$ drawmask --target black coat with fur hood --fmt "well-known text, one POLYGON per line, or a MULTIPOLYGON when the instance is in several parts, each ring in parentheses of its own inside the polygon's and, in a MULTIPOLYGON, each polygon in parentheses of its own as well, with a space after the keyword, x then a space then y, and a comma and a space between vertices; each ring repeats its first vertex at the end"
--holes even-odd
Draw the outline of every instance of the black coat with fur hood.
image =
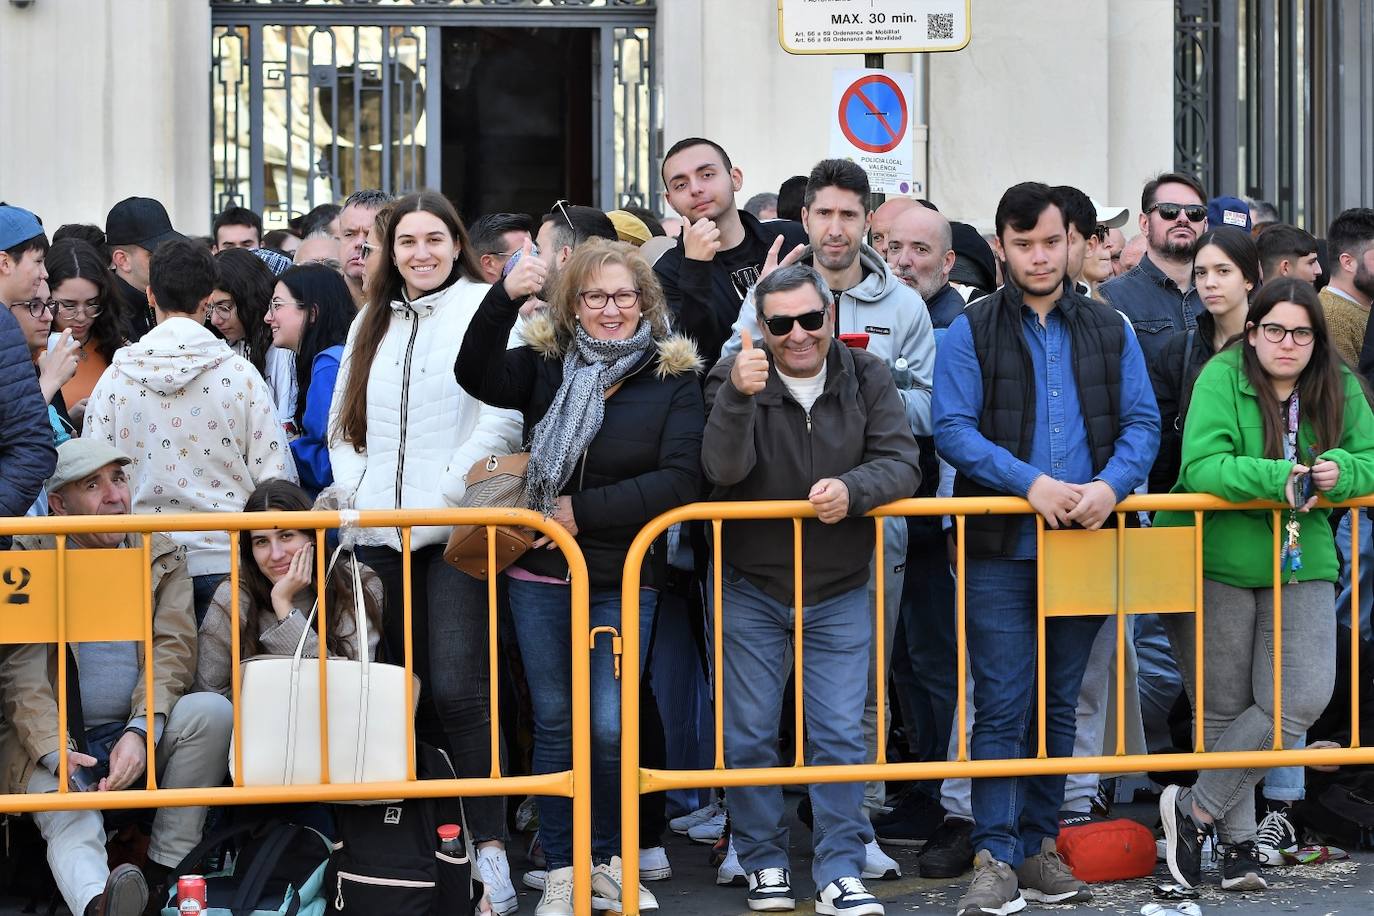
MULTIPOLYGON (((702 363, 691 340, 675 335, 656 341, 656 348, 646 353, 607 402, 603 424, 561 495, 571 496, 578 543, 586 559, 592 588, 620 588, 627 548, 645 523, 667 510, 699 499, 702 485, 700 454, 705 415, 698 377, 702 363)), ((510 300, 502 284, 493 284, 468 327, 454 367, 458 384, 470 395, 492 406, 521 410, 524 418, 523 442, 546 413, 562 382, 564 350, 556 340, 553 323, 541 314, 529 319, 519 332, 524 346, 505 349, 521 303, 510 300)), ((560 550, 529 550, 516 564, 536 575, 566 578, 569 570, 560 550)), ((641 572, 643 586, 660 586, 667 562, 662 538, 653 547, 641 572)))

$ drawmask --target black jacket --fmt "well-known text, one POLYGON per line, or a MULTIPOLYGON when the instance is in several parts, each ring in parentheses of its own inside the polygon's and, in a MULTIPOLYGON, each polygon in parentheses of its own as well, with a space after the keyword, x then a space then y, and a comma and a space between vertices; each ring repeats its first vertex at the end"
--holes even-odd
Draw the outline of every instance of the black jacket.
POLYGON ((1172 335, 1148 368, 1160 415, 1161 424, 1159 449, 1150 473, 1148 486, 1151 493, 1168 493, 1177 481, 1181 463, 1181 447, 1184 424, 1193 386, 1203 366, 1215 353, 1213 339, 1216 332, 1215 318, 1205 310, 1199 315, 1196 330, 1179 332, 1172 335))
MULTIPOLYGON (((831 525, 812 519, 803 521, 803 598, 808 606, 865 585, 874 548, 874 520, 858 517, 882 504, 913 496, 920 481, 918 450, 890 369, 881 359, 865 351, 854 350, 835 342, 829 347, 824 388, 808 414, 790 394, 776 372, 771 370, 764 389, 750 398, 738 392, 728 377, 737 355, 722 359, 709 375, 706 390, 710 410, 702 448, 702 462, 707 477, 714 485, 713 499, 728 500, 805 499, 816 481, 830 476, 844 482, 849 492, 849 517, 831 525)), ((791 520, 732 521, 723 526, 723 561, 778 602, 793 604, 793 525, 791 520)))
MULTIPOLYGON (((756 280, 758 271, 744 289, 740 289, 719 258, 711 261, 699 261, 686 258, 683 240, 679 238, 677 245, 663 254, 654 265, 678 328, 694 340, 708 370, 718 361, 723 344, 729 339, 746 293, 756 280)), ((780 234, 785 240, 778 257, 783 257, 798 244, 806 244, 808 240, 805 231, 798 222, 783 220, 762 223, 750 213, 740 210, 739 216, 745 232, 745 242, 753 245, 756 255, 754 268, 761 268, 769 247, 780 234)))
POLYGON ((122 321, 130 343, 136 342, 157 324, 146 294, 131 285, 118 275, 113 275, 115 290, 119 299, 122 321))
MULTIPOLYGON (((562 494, 571 496, 578 543, 586 559, 592 588, 620 588, 627 548, 644 524, 667 510, 696 500, 701 484, 700 453, 705 410, 696 374, 700 362, 689 340, 671 336, 645 355, 606 404, 603 423, 562 494)), ((491 287, 468 327, 454 368, 457 381, 468 394, 493 406, 522 410, 525 442, 546 413, 563 380, 563 349, 555 339, 553 325, 544 315, 528 320, 521 333, 527 345, 507 350, 506 345, 519 310, 499 282, 491 287)), ((559 550, 529 550, 516 564, 534 574, 566 578, 569 569, 559 550)), ((655 586, 664 583, 666 560, 663 537, 653 545, 640 574, 642 586, 655 586)))

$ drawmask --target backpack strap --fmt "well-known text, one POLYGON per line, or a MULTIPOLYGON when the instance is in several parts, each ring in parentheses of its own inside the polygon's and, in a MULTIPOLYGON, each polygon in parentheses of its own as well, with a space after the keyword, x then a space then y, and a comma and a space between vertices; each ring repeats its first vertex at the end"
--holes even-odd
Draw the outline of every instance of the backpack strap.
MULTIPOLYGON (((252 916, 266 884, 270 879, 282 855, 294 842, 304 828, 298 825, 279 822, 272 829, 259 852, 253 859, 247 874, 241 880, 230 909, 234 916, 252 916)), ((299 892, 293 895, 294 906, 299 909, 299 892)))
POLYGON ((176 875, 196 873, 201 862, 209 852, 228 840, 260 830, 268 831, 286 822, 281 817, 248 821, 222 828, 209 834, 187 854, 174 870, 176 875))

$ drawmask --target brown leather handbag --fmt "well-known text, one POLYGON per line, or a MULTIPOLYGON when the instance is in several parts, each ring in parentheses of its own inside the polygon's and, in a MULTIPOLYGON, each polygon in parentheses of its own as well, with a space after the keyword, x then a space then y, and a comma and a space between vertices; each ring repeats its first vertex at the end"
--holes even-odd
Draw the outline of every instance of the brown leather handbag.
MULTIPOLYGON (((503 456, 490 456, 475 463, 465 476, 466 491, 457 505, 469 508, 526 508, 526 475, 530 456, 527 451, 503 456)), ((484 581, 489 576, 488 525, 455 525, 444 552, 444 559, 459 570, 484 581)), ((492 528, 496 538, 496 568, 490 572, 497 575, 531 548, 535 535, 528 529, 515 526, 502 525, 492 528)))

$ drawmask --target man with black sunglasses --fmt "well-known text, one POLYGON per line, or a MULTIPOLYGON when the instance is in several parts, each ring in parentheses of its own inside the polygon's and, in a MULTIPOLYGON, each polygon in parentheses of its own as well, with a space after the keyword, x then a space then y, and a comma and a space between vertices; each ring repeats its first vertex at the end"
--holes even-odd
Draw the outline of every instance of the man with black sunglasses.
MULTIPOLYGON (((796 263, 773 271, 753 288, 763 347, 755 350, 752 332, 743 331, 739 354, 722 358, 707 378, 706 395, 709 413, 702 445, 702 468, 714 487, 713 500, 808 499, 817 517, 801 522, 803 670, 797 681, 805 714, 810 765, 856 764, 868 758, 862 729, 874 619, 867 593, 876 527, 863 513, 914 492, 920 480, 918 449, 889 368, 877 356, 835 342, 831 291, 817 269, 796 263)), ((725 526, 722 551, 724 679, 732 694, 724 710, 724 752, 728 767, 778 766, 778 732, 783 692, 792 663, 794 590, 793 529, 791 520, 737 521, 725 526)), ((863 814, 863 783, 813 784, 815 913, 880 916, 885 910, 861 883, 869 861, 865 844, 872 831, 863 814)), ((793 910, 782 792, 775 786, 727 788, 733 843, 748 882, 750 910, 793 910)))
POLYGON ((1192 286, 1192 262, 1198 238, 1208 229, 1206 194, 1197 180, 1186 174, 1171 172, 1162 174, 1146 183, 1142 194, 1139 227, 1147 242, 1147 252, 1135 268, 1102 284, 1099 290, 1102 296, 1129 318, 1136 332, 1148 363, 1153 363, 1173 333, 1194 328, 1201 308, 1200 298, 1192 286))

